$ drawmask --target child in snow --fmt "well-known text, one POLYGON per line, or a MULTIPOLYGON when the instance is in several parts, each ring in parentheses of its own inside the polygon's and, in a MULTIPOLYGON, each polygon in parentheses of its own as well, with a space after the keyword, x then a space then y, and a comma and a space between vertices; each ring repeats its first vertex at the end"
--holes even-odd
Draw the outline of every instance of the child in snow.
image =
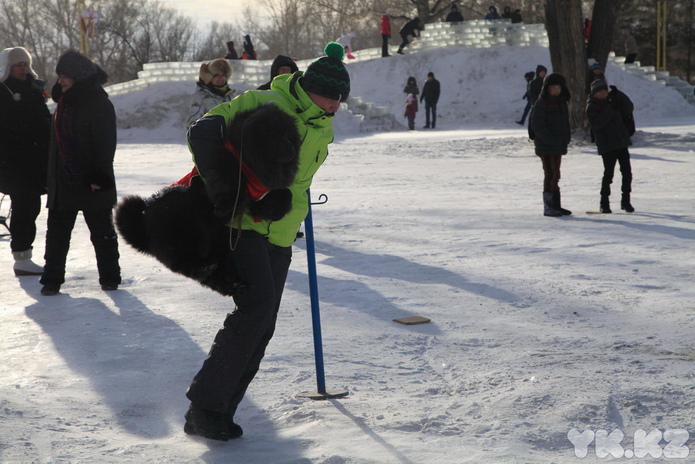
POLYGON ((627 212, 635 212, 630 200, 632 176, 630 157, 628 147, 632 145, 630 136, 634 133, 634 122, 632 118, 633 104, 629 98, 612 85, 610 93, 605 82, 601 80, 595 80, 591 85, 591 94, 586 110, 586 114, 596 141, 598 153, 603 159, 604 170, 601 189, 600 209, 601 213, 611 213, 609 198, 616 162, 619 163, 622 176, 622 191, 621 208, 627 212))
POLYGON ((418 110, 418 102, 416 97, 411 93, 407 97, 405 103, 405 110, 404 117, 408 119, 408 126, 409 130, 415 130, 415 117, 418 110))
POLYGON ((355 59, 355 56, 351 52, 351 40, 355 38, 357 35, 354 31, 348 34, 341 37, 336 40, 336 42, 344 46, 345 52, 348 59, 355 59))

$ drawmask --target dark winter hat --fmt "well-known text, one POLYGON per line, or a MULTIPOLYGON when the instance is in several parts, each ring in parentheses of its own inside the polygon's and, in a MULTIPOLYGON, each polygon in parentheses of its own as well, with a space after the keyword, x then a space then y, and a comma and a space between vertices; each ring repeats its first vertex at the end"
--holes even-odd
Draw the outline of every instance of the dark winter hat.
POLYGON ((605 81, 599 79, 592 81, 590 89, 590 93, 592 97, 597 93, 600 91, 604 90, 608 90, 608 87, 605 81))
POLYGON ((554 74, 547 75, 544 79, 544 87, 549 87, 553 85, 557 85, 564 86, 566 85, 566 80, 563 75, 556 73, 552 73, 554 74))
POLYGON ((77 81, 82 81, 94 76, 98 73, 98 66, 87 57, 74 50, 69 50, 62 55, 59 59, 56 66, 56 72, 59 76, 61 75, 66 76, 77 81))
POLYGON ((541 72, 547 72, 547 68, 545 66, 541 65, 537 65, 536 71, 536 75, 537 74, 541 72))
POLYGON ((595 62, 591 64, 590 69, 593 70, 597 69, 601 69, 601 67, 599 63, 597 62, 595 62))
POLYGON ((531 80, 535 77, 535 73, 532 71, 525 73, 524 76, 526 79, 531 80))
POLYGON ((343 102, 347 100, 350 90, 350 80, 348 72, 342 61, 345 51, 343 46, 335 42, 330 42, 325 47, 323 52, 327 55, 314 61, 309 65, 300 82, 304 90, 333 100, 337 100, 343 102))
POLYGON ((434 73, 432 72, 428 72, 427 76, 429 77, 433 77, 434 79, 434 73))

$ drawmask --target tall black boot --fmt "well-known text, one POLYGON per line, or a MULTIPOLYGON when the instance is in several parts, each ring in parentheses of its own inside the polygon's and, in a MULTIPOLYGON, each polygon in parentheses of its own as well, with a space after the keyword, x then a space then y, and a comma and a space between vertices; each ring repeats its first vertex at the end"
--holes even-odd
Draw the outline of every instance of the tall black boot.
POLYGON ((570 215, 573 213, 569 210, 565 209, 561 207, 561 195, 559 190, 554 192, 553 193, 553 205, 555 209, 559 211, 564 215, 570 215))
POLYGON ((622 196, 621 205, 621 209, 627 211, 625 212, 631 213, 635 211, 634 207, 631 205, 630 198, 630 193, 623 193, 622 196))
POLYGON ((600 212, 603 213, 612 213, 610 206, 609 196, 607 195, 603 195, 601 196, 600 207, 600 212))
POLYGON ((547 192, 543 192, 544 208, 544 216, 558 217, 563 215, 563 213, 555 208, 553 200, 555 192, 549 191, 545 191, 547 192))

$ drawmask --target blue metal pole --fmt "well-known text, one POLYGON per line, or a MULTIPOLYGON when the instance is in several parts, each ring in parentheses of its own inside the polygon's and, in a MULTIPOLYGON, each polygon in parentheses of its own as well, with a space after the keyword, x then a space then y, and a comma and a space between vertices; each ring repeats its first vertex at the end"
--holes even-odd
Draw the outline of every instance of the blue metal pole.
POLYGON ((307 250, 307 258, 311 305, 316 371, 318 392, 322 394, 326 393, 323 355, 321 329, 318 288, 315 252, 315 246, 313 230, 313 222, 311 206, 311 199, 310 190, 307 191, 309 207, 307 216, 305 220, 305 230, 307 250))

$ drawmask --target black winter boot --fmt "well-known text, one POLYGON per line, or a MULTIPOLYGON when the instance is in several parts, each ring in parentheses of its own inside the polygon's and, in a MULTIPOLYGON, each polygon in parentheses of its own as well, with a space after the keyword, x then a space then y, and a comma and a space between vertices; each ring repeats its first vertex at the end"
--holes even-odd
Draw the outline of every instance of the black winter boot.
POLYGON ((563 215, 563 213, 555 208, 553 200, 555 192, 548 191, 543 193, 544 207, 544 216, 558 217, 563 215))
POLYGON ((628 193, 623 193, 621 203, 621 209, 627 211, 625 212, 631 213, 635 211, 634 207, 631 205, 630 198, 630 194, 628 193))
POLYGON ((223 441, 227 441, 231 438, 236 438, 242 435, 241 427, 237 426, 238 430, 234 431, 230 430, 230 421, 225 414, 204 409, 191 404, 185 416, 186 421, 184 427, 184 433, 191 435, 196 435, 211 439, 223 441))
POLYGON ((604 195, 602 196, 601 197, 600 208, 600 212, 603 213, 612 213, 611 209, 610 208, 609 196, 604 195))
POLYGON ((561 195, 560 191, 555 191, 553 196, 553 205, 555 209, 559 211, 564 215, 570 215, 573 213, 569 210, 565 209, 561 207, 561 195))

